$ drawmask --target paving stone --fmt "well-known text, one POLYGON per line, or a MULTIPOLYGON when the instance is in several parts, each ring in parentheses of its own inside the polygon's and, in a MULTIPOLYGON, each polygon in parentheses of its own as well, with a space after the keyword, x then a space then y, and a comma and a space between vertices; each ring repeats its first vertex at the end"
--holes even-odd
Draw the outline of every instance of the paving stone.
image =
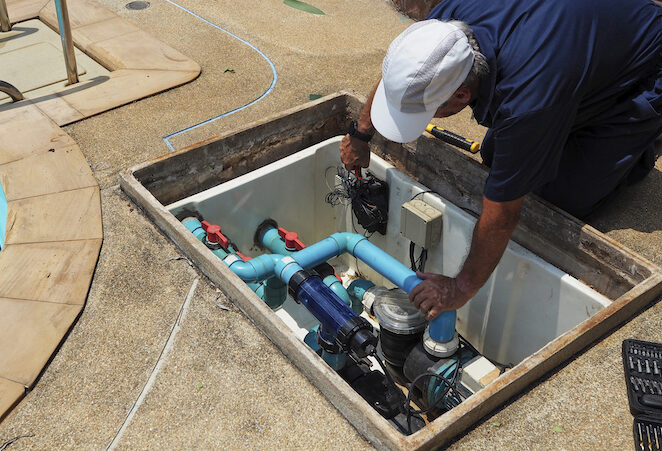
MULTIPOLYGON (((2 378, 0 378, 0 412, 5 412, 15 404, 25 393, 25 388, 22 384, 2 378)), ((2 413, 0 413, 0 418, 2 418, 2 413)))
POLYGON ((95 186, 97 183, 85 159, 77 146, 62 148, 54 148, 46 152, 37 153, 25 158, 9 163, 0 166, 0 184, 4 190, 5 196, 8 201, 95 186))
POLYGON ((194 79, 199 74, 195 71, 191 72, 158 70, 119 70, 110 73, 107 80, 97 85, 95 89, 83 90, 68 90, 58 94, 67 101, 67 103, 87 117, 134 100, 153 94, 194 79))
POLYGON ((181 71, 194 72, 200 70, 200 66, 189 58, 143 31, 134 31, 136 32, 121 35, 95 43, 88 47, 88 51, 95 55, 96 60, 106 67, 112 70, 125 69, 156 70, 181 71))
POLYGON ((117 16, 116 17, 77 28, 74 37, 76 45, 82 49, 86 50, 93 44, 97 43, 129 33, 139 31, 139 28, 127 21, 117 16))
POLYGON ((99 190, 98 186, 74 190, 17 200, 8 202, 8 207, 5 244, 13 244, 102 238, 101 216, 99 190))
POLYGON ((35 99, 30 99, 29 102, 38 108, 53 121, 60 126, 81 120, 85 117, 78 111, 66 102, 66 100, 54 93, 49 95, 39 97, 35 99))
POLYGON ((21 300, 0 298, 0 309, 3 313, 0 318, 0 377, 28 386, 32 384, 60 342, 83 306, 57 303, 21 300))
POLYGON ((54 0, 6 0, 7 9, 10 20, 12 23, 21 22, 38 17, 41 9, 48 3, 54 0))
POLYGON ((23 244, 7 244, 0 253, 0 297, 65 303, 82 305, 85 301, 101 244, 101 239, 23 244))
POLYGON ((24 102, 0 109, 0 164, 11 162, 39 152, 45 152, 54 147, 65 147, 75 145, 74 141, 42 112, 32 104, 24 102))
MULTIPOLYGON (((49 42, 42 42, 7 52, 0 53, 0 63, 4 68, 2 72, 2 79, 9 81, 23 94, 67 79, 66 69, 63 63, 62 50, 49 42), (44 70, 44 68, 52 68, 52 70, 44 70)), ((78 75, 82 75, 86 73, 85 67, 80 62, 77 66, 78 75)))
MULTIPOLYGON (((73 30, 79 27, 114 18, 116 14, 96 2, 89 0, 68 0, 67 4, 68 8, 70 25, 71 29, 73 30)), ((56 10, 54 1, 51 1, 40 11, 39 18, 50 26, 55 30, 59 32, 59 28, 56 10)))

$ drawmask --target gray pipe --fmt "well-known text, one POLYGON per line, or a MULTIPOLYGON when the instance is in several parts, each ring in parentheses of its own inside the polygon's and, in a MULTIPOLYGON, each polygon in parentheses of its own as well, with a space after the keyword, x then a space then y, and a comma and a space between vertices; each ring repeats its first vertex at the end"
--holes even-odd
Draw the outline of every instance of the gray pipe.
POLYGON ((11 24, 9 20, 7 7, 6 6, 5 0, 0 0, 0 31, 7 32, 11 30, 11 24))
POLYGON ((77 67, 75 58, 74 49, 66 0, 55 0, 55 3, 57 14, 60 33, 63 49, 68 81, 68 84, 74 84, 78 82, 77 67))

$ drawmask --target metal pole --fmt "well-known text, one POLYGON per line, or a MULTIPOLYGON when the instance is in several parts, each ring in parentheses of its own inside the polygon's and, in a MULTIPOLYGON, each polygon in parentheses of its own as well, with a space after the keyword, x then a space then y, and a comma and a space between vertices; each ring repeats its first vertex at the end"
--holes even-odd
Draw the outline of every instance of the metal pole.
POLYGON ((11 24, 9 20, 7 7, 6 6, 5 0, 0 0, 0 31, 7 32, 11 30, 11 24))
POLYGON ((57 13, 60 34, 63 48, 65 64, 67 72, 67 76, 69 84, 74 84, 78 82, 77 67, 75 58, 73 42, 71 32, 66 0, 55 0, 55 4, 57 13))

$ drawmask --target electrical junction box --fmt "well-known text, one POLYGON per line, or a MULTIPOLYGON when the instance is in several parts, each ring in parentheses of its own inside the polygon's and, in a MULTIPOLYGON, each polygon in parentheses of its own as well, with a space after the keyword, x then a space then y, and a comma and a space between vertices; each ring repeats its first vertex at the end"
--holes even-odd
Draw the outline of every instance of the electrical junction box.
POLYGON ((462 372, 460 380, 461 385, 472 393, 475 393, 497 378, 500 374, 500 370, 486 358, 482 356, 477 356, 462 366, 462 372))
POLYGON ((441 237, 442 223, 442 212, 420 199, 414 199, 402 204, 401 213, 400 233, 418 246, 428 249, 438 243, 441 237))

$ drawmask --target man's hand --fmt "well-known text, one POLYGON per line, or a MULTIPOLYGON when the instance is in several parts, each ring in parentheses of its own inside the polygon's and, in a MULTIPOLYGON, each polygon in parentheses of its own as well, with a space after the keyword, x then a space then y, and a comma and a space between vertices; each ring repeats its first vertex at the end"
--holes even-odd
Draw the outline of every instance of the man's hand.
POLYGON ((463 306, 476 293, 462 291, 458 285, 457 279, 447 277, 442 275, 430 273, 416 272, 417 276, 424 281, 413 288, 409 296, 410 302, 424 314, 428 320, 434 319, 442 312, 448 310, 456 310, 463 306))
POLYGON ((352 137, 348 134, 342 140, 340 144, 340 150, 341 160, 345 167, 349 171, 353 171, 355 166, 364 167, 368 167, 370 162, 370 151, 368 143, 359 139, 352 137))
POLYGON ((524 197, 505 202, 495 202, 483 197, 483 206, 481 215, 475 226, 470 250, 462 268, 455 279, 436 274, 418 272, 417 276, 424 280, 410 292, 410 301, 431 320, 438 316, 442 311, 460 308, 473 297, 488 279, 503 255, 511 235, 518 222, 524 197))

